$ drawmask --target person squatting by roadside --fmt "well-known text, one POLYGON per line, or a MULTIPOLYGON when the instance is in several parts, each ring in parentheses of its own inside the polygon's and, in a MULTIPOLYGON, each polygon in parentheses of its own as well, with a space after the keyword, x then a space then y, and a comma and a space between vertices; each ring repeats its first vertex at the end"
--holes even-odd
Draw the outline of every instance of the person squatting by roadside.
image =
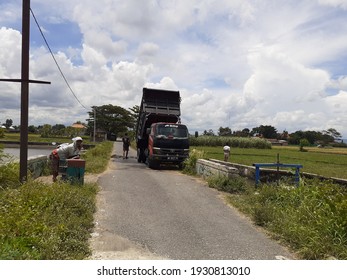
POLYGON ((130 140, 126 132, 123 138, 122 137, 123 147, 123 159, 128 159, 128 155, 130 143, 130 140))
POLYGON ((54 149, 50 155, 51 164, 53 176, 52 180, 55 182, 57 181, 57 177, 59 173, 59 164, 60 160, 72 159, 72 158, 76 159, 80 158, 80 152, 82 148, 82 144, 83 140, 81 137, 76 137, 72 139, 74 143, 60 145, 55 149, 54 149))
POLYGON ((227 144, 223 147, 224 157, 224 161, 226 161, 226 163, 229 159, 230 153, 230 148, 227 144))

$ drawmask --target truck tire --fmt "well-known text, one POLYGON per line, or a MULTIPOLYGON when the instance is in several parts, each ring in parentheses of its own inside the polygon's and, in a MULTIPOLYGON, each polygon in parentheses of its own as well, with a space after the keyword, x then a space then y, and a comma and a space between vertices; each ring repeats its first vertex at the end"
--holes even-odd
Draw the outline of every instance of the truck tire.
POLYGON ((152 160, 148 158, 148 167, 152 169, 157 169, 159 167, 159 163, 157 162, 158 161, 152 160))

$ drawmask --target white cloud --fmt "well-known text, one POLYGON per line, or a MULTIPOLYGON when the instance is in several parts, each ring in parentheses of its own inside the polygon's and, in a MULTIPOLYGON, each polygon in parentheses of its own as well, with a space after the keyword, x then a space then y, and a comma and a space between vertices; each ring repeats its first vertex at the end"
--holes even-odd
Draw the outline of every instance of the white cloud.
POLYGON ((18 0, 17 2, 11 1, 12 2, 7 1, 6 3, 0 3, 0 24, 2 25, 6 23, 12 23, 16 22, 20 20, 22 15, 21 12, 20 7, 20 3, 18 0))
MULTIPOLYGON (((84 121, 91 105, 113 104, 128 108, 139 104, 143 86, 179 90, 182 96, 182 121, 186 121, 192 131, 213 129, 216 133, 220 126, 229 126, 232 130, 255 127, 262 124, 273 125, 280 131, 284 129, 291 131, 310 129, 322 130, 332 126, 346 136, 345 110, 347 85, 345 60, 347 51, 347 31, 346 2, 341 0, 296 1, 283 0, 255 1, 251 0, 223 1, 178 0, 174 1, 154 0, 145 1, 73 0, 33 0, 31 6, 40 23, 50 36, 54 36, 56 29, 61 23, 79 26, 80 38, 73 42, 65 40, 77 34, 59 34, 59 42, 63 47, 54 53, 56 58, 78 99, 87 109, 83 108, 69 90, 45 47, 35 42, 31 49, 31 78, 50 81, 52 85, 30 85, 30 122, 34 124, 61 123, 70 124, 78 120, 84 121)), ((17 0, 8 4, 0 4, 0 71, 1 78, 19 78, 21 53, 20 34, 21 3, 17 0)), ((13 115, 14 124, 19 124, 19 117, 15 110, 19 108, 20 86, 0 82, 0 101, 1 123, 5 116, 13 115)))
MULTIPOLYGON (((14 74, 18 75, 20 73, 21 43, 21 35, 19 31, 10 28, 2 27, 0 29, 0 36, 1 40, 0 47, 0 73, 8 78, 14 74)), ((15 77, 10 78, 19 78, 19 76, 15 77)))
POLYGON ((319 3, 323 5, 331 6, 336 7, 340 7, 344 9, 347 9, 347 1, 345 0, 318 0, 319 3))

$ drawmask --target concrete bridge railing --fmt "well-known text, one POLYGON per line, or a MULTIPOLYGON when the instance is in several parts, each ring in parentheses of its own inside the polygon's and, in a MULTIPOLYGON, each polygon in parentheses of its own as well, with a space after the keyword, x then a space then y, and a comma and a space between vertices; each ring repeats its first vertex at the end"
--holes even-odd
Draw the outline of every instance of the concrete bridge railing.
MULTIPOLYGON (((222 161, 213 159, 198 159, 196 166, 196 170, 197 174, 206 177, 213 175, 223 175, 228 177, 237 176, 241 176, 255 181, 255 174, 256 170, 254 166, 249 166, 235 163, 227 162, 222 161)), ((294 179, 293 171, 285 170, 279 170, 267 168, 262 168, 261 173, 260 180, 263 182, 273 182, 277 180, 278 176, 282 177, 286 177, 294 179)), ((300 172, 300 176, 304 178, 315 178, 322 181, 329 180, 335 183, 340 185, 347 186, 347 180, 345 179, 321 176, 317 174, 313 174, 304 172, 300 172)))

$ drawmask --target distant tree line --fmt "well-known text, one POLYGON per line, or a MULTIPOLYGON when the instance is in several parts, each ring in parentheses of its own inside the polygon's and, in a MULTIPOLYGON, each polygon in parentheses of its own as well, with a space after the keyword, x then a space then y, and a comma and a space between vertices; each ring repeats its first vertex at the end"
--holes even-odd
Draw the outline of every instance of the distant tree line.
MULTIPOLYGON (((291 133, 285 130, 279 134, 276 128, 270 125, 261 125, 252 129, 246 128, 234 131, 228 127, 220 127, 216 133, 211 129, 203 131, 203 135, 208 136, 220 136, 243 137, 259 137, 269 139, 286 140, 289 144, 300 145, 300 142, 305 138, 310 145, 319 144, 324 145, 341 140, 342 135, 337 130, 333 128, 321 131, 298 131, 291 133)), ((125 109, 119 106, 109 104, 100 106, 93 106, 91 111, 88 113, 89 117, 86 124, 80 121, 75 122, 86 126, 85 135, 92 135, 94 128, 94 121, 96 125, 96 129, 106 132, 109 139, 113 140, 128 131, 130 136, 134 136, 137 121, 139 113, 139 106, 135 106, 129 109, 125 109)), ((45 124, 37 126, 31 125, 28 128, 29 133, 41 134, 42 137, 66 136, 68 137, 76 135, 77 130, 71 126, 66 126, 62 124, 49 125, 45 124)), ((13 126, 13 121, 8 119, 1 125, 8 129, 12 127, 18 130, 21 126, 13 126)))
MULTIPOLYGON (((91 135, 94 131, 94 123, 97 124, 95 128, 99 131, 102 131, 106 133, 108 138, 112 140, 126 132, 127 132, 131 135, 135 129, 136 124, 139 111, 139 105, 129 109, 125 109, 119 106, 108 104, 109 105, 93 106, 91 111, 88 114, 90 118, 86 119, 87 123, 79 121, 74 123, 81 124, 87 128, 84 131, 85 135, 91 135)), ((42 138, 57 137, 73 137, 81 133, 80 129, 62 124, 57 124, 53 125, 47 124, 37 126, 31 125, 28 128, 28 132, 34 134, 40 134, 42 138)), ((5 128, 1 129, 0 130, 2 137, 3 135, 3 130, 7 130, 11 127, 15 128, 17 131, 20 130, 20 126, 12 126, 13 122, 11 119, 7 119, 5 123, 1 125, 5 128)))
POLYGON ((228 127, 220 127, 216 135, 212 129, 203 131, 203 135, 210 136, 220 136, 243 137, 259 137, 269 139, 286 140, 289 144, 298 145, 302 139, 306 139, 310 145, 318 144, 325 145, 333 142, 340 141, 342 136, 337 130, 333 128, 329 128, 328 130, 318 131, 304 131, 300 130, 293 133, 289 133, 285 130, 281 133, 278 132, 276 128, 270 125, 263 125, 251 129, 245 128, 241 130, 233 131, 228 127))

